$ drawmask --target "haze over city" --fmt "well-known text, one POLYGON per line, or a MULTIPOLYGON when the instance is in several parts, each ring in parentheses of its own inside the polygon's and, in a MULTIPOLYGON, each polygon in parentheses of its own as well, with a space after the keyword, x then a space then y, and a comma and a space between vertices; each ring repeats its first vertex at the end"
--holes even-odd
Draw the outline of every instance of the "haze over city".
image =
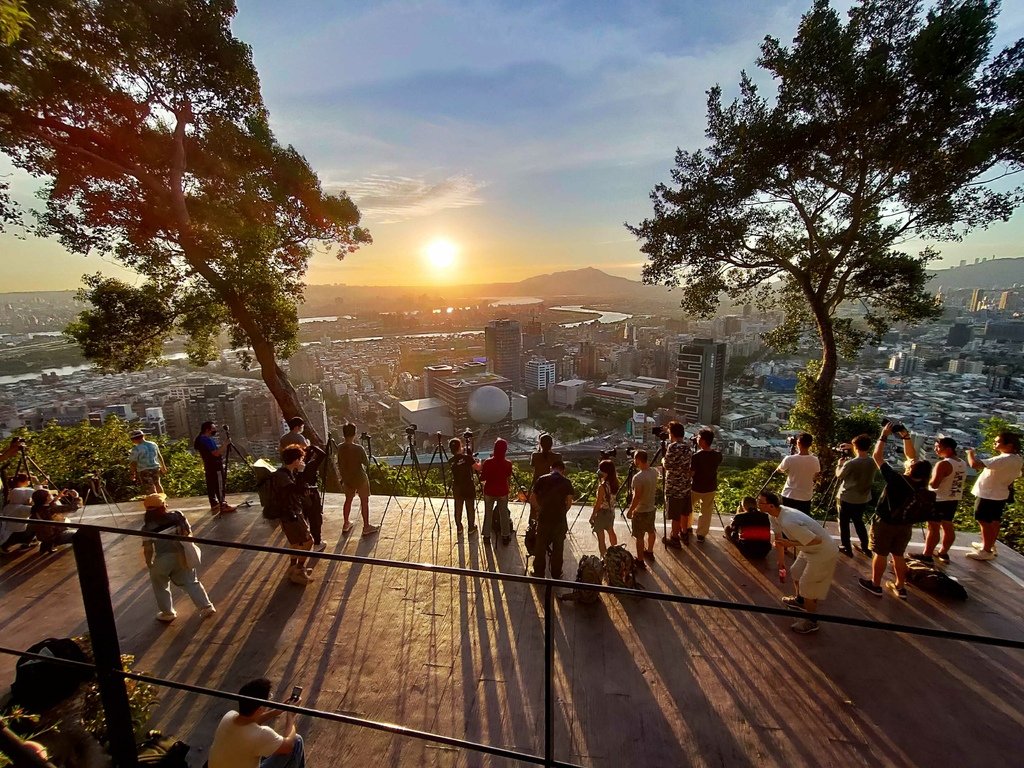
MULTIPOLYGON (((807 3, 736 0, 658 4, 610 3, 567 4, 435 1, 423 3, 334 3, 306 0, 289 4, 288 14, 266 0, 242 0, 232 29, 251 46, 275 132, 308 158, 328 190, 346 189, 358 205, 375 242, 340 262, 325 252, 312 258, 307 282, 358 285, 435 285, 501 282, 587 265, 637 280, 644 259, 622 222, 637 222, 650 213, 650 188, 667 179, 676 147, 692 150, 704 145, 705 91, 717 82, 734 97, 741 69, 748 71, 764 89, 771 85, 755 64, 759 44, 767 33, 788 42, 807 3)), ((10 231, 0 236, 8 290, 76 289, 83 273, 101 272, 136 278, 110 261, 67 254, 58 243, 10 231)), ((960 243, 941 243, 937 269, 977 258, 1021 256, 1024 216, 1018 211, 1010 222, 972 233, 960 243)), ((996 48, 1024 35, 1024 6, 1006 2, 1000 16, 996 48)), ((34 183, 0 158, 18 201, 35 208, 34 183)))

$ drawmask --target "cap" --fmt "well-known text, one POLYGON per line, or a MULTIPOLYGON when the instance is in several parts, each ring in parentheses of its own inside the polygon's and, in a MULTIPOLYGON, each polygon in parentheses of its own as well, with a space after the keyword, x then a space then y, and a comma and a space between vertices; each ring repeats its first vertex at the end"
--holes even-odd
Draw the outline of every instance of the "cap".
POLYGON ((144 431, 140 429, 136 429, 130 433, 130 438, 133 439, 144 437, 145 435, 144 431))
POLYGON ((153 493, 146 496, 142 499, 143 506, 147 509, 164 506, 167 496, 162 493, 153 493))

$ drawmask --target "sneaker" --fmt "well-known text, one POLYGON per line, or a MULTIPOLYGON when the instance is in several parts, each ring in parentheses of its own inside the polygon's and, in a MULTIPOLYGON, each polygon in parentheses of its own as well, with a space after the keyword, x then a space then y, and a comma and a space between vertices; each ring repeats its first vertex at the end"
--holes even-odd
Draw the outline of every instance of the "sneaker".
POLYGON ((875 585, 871 580, 862 577, 858 579, 858 584, 864 589, 876 596, 882 596, 884 590, 879 586, 875 585))
POLYGON ((907 591, 905 586, 899 586, 898 588, 894 581, 888 580, 884 586, 891 591, 897 597, 903 600, 906 600, 908 596, 907 591))
POLYGON ((669 537, 665 536, 662 540, 663 544, 666 548, 682 549, 682 545, 679 538, 669 537))
POLYGON ((474 524, 473 524, 468 527, 468 533, 473 533, 477 532, 478 528, 478 526, 474 524))
POLYGON ((869 557, 873 556, 873 552, 870 548, 862 545, 859 549, 861 553, 869 557))
POLYGON ((798 611, 806 611, 803 598, 800 596, 785 596, 781 598, 782 603, 788 608, 798 611))
POLYGON ((379 527, 374 526, 370 525, 364 527, 362 533, 362 537, 367 537, 375 534, 379 532, 379 527))
POLYGON ((307 585, 312 581, 311 577, 306 573, 305 569, 295 566, 291 566, 288 571, 288 578, 292 583, 300 585, 307 585))
POLYGON ((212 617, 216 614, 216 609, 212 604, 200 610, 199 614, 200 618, 205 619, 212 617))
POLYGON ((702 543, 704 542, 706 537, 703 535, 697 534, 696 539, 697 543, 702 543))
POLYGON ((853 552, 850 547, 840 547, 838 551, 847 557, 853 557, 853 552))
POLYGON ((635 559, 635 567, 637 571, 647 571, 648 569, 646 563, 641 559, 635 559))
POLYGON ((221 514, 228 513, 232 513, 236 512, 236 507, 230 505, 225 502, 221 504, 219 510, 221 514))
MULTIPOLYGON (((980 551, 984 551, 984 546, 982 542, 972 542, 971 545, 973 549, 980 551)), ((998 557, 998 554, 995 545, 994 545, 991 551, 992 557, 998 557)))
POLYGON ((464 532, 464 528, 462 524, 457 524, 456 527, 456 531, 458 535, 460 535, 464 532))
POLYGON ((327 548, 326 542, 320 541, 322 542, 314 543, 313 550, 317 552, 324 552, 327 548))
POLYGON ((807 619, 802 619, 795 622, 790 626, 792 630, 800 634, 810 634, 818 631, 819 627, 818 622, 807 619))
POLYGON ((687 546, 689 546, 691 542, 691 535, 692 533, 691 529, 686 529, 682 534, 682 542, 687 546))
POLYGON ((169 623, 175 620, 177 615, 175 611, 165 612, 161 611, 161 612, 157 614, 156 619, 161 622, 165 623, 169 623))
POLYGON ((342 531, 343 535, 347 535, 350 534, 354 527, 353 523, 349 522, 344 523, 342 531))
POLYGON ((914 554, 910 555, 910 559, 924 563, 930 564, 934 562, 933 556, 922 553, 918 554, 914 554))
POLYGON ((966 554, 966 558, 978 561, 987 561, 994 560, 997 555, 993 552, 982 550, 977 550, 966 554))
POLYGON ((210 512, 212 515, 216 515, 220 514, 222 510, 220 505, 213 505, 215 506, 211 506, 211 508, 210 512))
POLYGON ((939 561, 947 564, 950 562, 950 558, 948 552, 938 552, 933 556, 939 561))
POLYGON ((653 551, 651 550, 645 550, 644 553, 644 558, 650 560, 655 560, 655 555, 653 551))

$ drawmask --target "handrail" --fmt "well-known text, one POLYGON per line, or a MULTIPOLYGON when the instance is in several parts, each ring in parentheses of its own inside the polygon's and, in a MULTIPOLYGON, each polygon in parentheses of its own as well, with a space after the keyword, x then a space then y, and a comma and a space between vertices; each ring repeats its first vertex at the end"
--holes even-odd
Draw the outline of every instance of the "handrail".
MULTIPOLYGON (((790 609, 724 600, 545 578, 532 576, 441 565, 335 553, 297 550, 290 548, 146 531, 85 523, 32 520, 36 523, 90 529, 100 532, 138 537, 188 542, 210 546, 283 555, 293 557, 298 553, 307 558, 449 575, 482 578, 495 581, 518 583, 563 589, 570 588, 631 597, 637 597, 663 602, 793 618, 793 613, 790 609)), ((969 633, 831 614, 802 612, 801 617, 842 625, 971 643, 1024 650, 1024 640, 969 633)), ((25 522, 24 518, 0 517, 0 521, 25 522)))

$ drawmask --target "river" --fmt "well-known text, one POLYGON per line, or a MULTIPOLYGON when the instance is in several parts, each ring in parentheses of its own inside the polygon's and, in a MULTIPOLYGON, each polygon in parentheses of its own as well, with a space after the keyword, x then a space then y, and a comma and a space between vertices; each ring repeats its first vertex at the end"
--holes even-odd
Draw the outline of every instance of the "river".
MULTIPOLYGON (((596 319, 598 323, 603 324, 617 323, 632 318, 632 314, 589 308, 577 305, 569 306, 550 307, 551 311, 571 312, 576 313, 595 314, 599 316, 596 319)), ((586 320, 561 324, 560 327, 569 328, 576 327, 589 322, 593 322, 593 320, 586 320)))

